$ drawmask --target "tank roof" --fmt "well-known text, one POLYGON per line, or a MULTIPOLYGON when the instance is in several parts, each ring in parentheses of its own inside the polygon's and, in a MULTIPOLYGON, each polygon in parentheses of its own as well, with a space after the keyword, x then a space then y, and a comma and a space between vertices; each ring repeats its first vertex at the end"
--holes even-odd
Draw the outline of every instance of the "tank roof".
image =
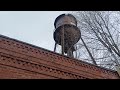
POLYGON ((56 29, 56 23, 58 20, 66 15, 66 16, 70 16, 70 17, 74 18, 75 22, 76 26, 77 25, 77 21, 75 17, 71 14, 62 14, 60 15, 55 19, 54 26, 56 29))

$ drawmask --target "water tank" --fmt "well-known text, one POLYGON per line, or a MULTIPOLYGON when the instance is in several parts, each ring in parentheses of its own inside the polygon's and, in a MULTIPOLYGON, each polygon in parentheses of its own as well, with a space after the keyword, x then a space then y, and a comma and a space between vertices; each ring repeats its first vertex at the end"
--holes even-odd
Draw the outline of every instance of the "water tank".
POLYGON ((75 17, 73 15, 69 14, 63 14, 59 16, 55 19, 54 25, 55 27, 54 36, 53 34, 55 42, 60 45, 63 46, 61 42, 62 42, 63 39, 64 41, 64 52, 67 53, 67 52, 70 48, 73 52, 74 50, 74 44, 75 44, 79 41, 81 34, 81 33, 78 27, 77 26, 77 21, 75 17))

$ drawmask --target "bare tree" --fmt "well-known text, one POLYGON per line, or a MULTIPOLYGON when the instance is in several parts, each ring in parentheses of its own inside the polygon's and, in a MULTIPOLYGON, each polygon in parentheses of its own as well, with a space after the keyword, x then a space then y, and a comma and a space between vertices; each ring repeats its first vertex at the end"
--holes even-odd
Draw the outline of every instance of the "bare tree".
MULTIPOLYGON (((120 33, 120 17, 119 19, 120 15, 119 12, 115 11, 77 11, 72 13, 77 19, 78 21, 78 27, 80 28, 82 36, 81 36, 85 43, 86 43, 87 47, 92 55, 92 56, 97 64, 97 65, 111 69, 114 69, 115 64, 116 65, 120 65, 120 37, 119 39, 120 33)), ((88 62, 93 63, 87 50, 86 49, 86 48, 82 41, 80 39, 79 43, 76 44, 77 51, 76 54, 76 58, 87 61, 88 62)))

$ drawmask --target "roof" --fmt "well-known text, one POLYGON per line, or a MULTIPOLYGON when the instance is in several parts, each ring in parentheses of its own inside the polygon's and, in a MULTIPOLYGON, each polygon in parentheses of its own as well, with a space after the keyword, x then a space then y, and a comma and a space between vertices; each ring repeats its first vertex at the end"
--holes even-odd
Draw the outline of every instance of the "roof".
POLYGON ((60 15, 55 19, 54 26, 56 29, 56 24, 58 20, 66 15, 67 16, 74 18, 76 26, 77 26, 77 21, 75 17, 71 14, 62 14, 60 15))

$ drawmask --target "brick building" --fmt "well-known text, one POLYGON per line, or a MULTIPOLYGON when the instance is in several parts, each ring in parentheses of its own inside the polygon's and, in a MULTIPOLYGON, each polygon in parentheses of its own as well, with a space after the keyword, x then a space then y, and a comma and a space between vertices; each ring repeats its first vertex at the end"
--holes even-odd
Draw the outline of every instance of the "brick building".
POLYGON ((120 78, 117 72, 112 70, 110 70, 100 67, 94 65, 89 63, 85 62, 59 54, 30 44, 17 40, 1 35, 0 36, 0 79, 118 79, 120 78))

